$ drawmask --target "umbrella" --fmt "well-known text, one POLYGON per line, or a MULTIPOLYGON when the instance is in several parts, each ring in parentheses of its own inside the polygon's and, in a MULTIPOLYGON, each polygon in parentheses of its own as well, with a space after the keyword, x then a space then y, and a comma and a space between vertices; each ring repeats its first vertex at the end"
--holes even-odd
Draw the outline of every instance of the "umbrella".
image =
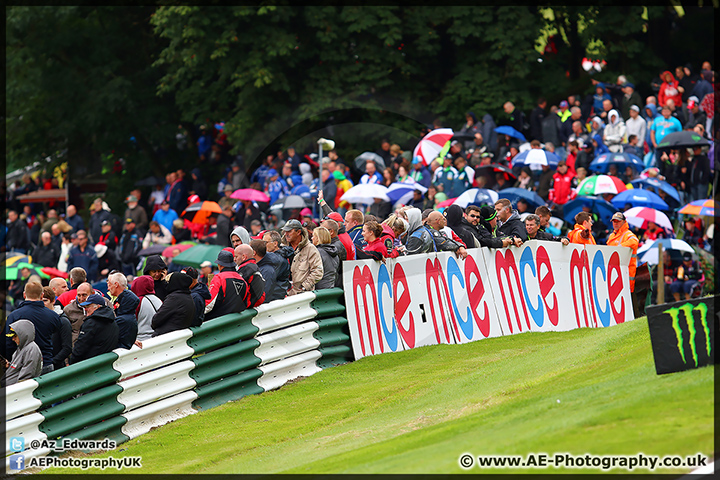
POLYGON ((162 250, 161 255, 165 257, 171 258, 175 256, 173 252, 178 249, 183 252, 189 249, 198 245, 196 242, 189 241, 185 241, 171 246, 167 246, 162 250))
POLYGON ((167 244, 155 244, 143 249, 138 252, 138 256, 148 256, 157 254, 161 254, 168 246, 167 244))
POLYGON ((669 218, 663 213, 653 208, 645 207, 635 207, 623 212, 629 224, 641 228, 647 228, 649 222, 652 222, 671 231, 674 230, 669 218))
POLYGON ((304 198, 311 198, 312 196, 310 188, 306 185, 305 184, 301 184, 296 186, 291 190, 291 195, 296 195, 300 196, 304 198))
POLYGON ((578 187, 577 192, 578 195, 597 195, 605 193, 617 194, 627 189, 626 185, 617 177, 604 175, 595 175, 585 179, 578 187))
POLYGON ((25 262, 19 262, 13 266, 4 268, 0 274, 0 280, 18 280, 21 276, 21 271, 23 268, 27 268, 30 270, 30 274, 36 274, 42 278, 49 279, 51 275, 45 274, 42 270, 44 267, 40 265, 33 264, 25 262))
POLYGON ((491 164, 476 167, 476 175, 486 175, 492 173, 503 173, 506 180, 517 180, 517 176, 513 172, 511 169, 503 165, 491 163, 491 164))
POLYGON ((217 202, 209 201, 202 201, 189 205, 182 213, 181 218, 186 219, 194 223, 203 224, 207 223, 209 217, 222 213, 222 210, 217 202))
POLYGON ((433 160, 439 156, 454 134, 452 129, 446 128, 433 130, 423 137, 413 151, 413 159, 419 157, 425 166, 429 165, 433 160))
POLYGON ((447 199, 437 204, 436 206, 438 209, 441 208, 445 208, 451 205, 456 201, 457 197, 455 198, 447 199))
POLYGON ((24 264, 32 263, 32 257, 18 252, 10 251, 11 252, 6 252, 5 257, 4 266, 5 268, 12 267, 16 266, 21 263, 26 263, 24 264))
POLYGON ((150 176, 140 180, 136 181, 134 185, 137 186, 150 186, 163 185, 165 182, 165 180, 155 176, 150 176))
POLYGON ((635 207, 648 207, 652 209, 665 210, 669 210, 668 204, 658 195, 647 190, 637 189, 628 189, 615 196, 611 201, 614 206, 620 210, 624 208, 627 203, 635 207))
POLYGON ((512 161, 513 167, 518 166, 547 165, 555 169, 560 159, 556 154, 540 149, 533 149, 531 148, 515 156, 512 161))
POLYGON ((218 253, 224 248, 222 245, 211 245, 199 244, 182 252, 173 258, 172 262, 175 264, 191 266, 199 269, 201 263, 205 261, 216 262, 218 253))
POLYGON ((685 130, 683 131, 671 133, 662 138, 662 141, 658 143, 657 147, 658 149, 673 148, 690 148, 698 146, 709 146, 710 144, 704 137, 691 130, 685 130))
POLYGON ((526 139, 523 134, 518 131, 512 127, 508 126, 501 126, 494 129, 495 132, 502 134, 521 140, 522 142, 526 142, 526 139))
POLYGON ((455 204, 463 208, 463 209, 470 205, 475 205, 479 206, 484 205, 493 205, 499 198, 499 193, 493 190, 474 188, 466 191, 454 200, 454 205, 455 204))
POLYGON ((645 243, 642 247, 638 248, 637 253, 639 263, 658 264, 658 245, 662 243, 664 250, 674 250, 687 251, 693 253, 695 252, 690 245, 683 241, 678 239, 660 239, 645 243))
POLYGON ((677 204, 678 207, 680 203, 680 199, 678 191, 671 185, 667 182, 653 178, 642 178, 630 182, 633 187, 638 188, 646 188, 650 187, 654 188, 656 192, 663 191, 673 199, 677 204))
POLYGON ((376 184, 360 184, 351 188, 343 194, 340 200, 351 203, 372 204, 375 198, 380 198, 385 201, 391 201, 387 194, 388 188, 382 185, 376 184))
POLYGON ((230 198, 241 200, 260 202, 269 202, 270 198, 264 193, 260 191, 253 189, 248 188, 246 189, 239 189, 234 191, 230 196, 230 198))
POLYGON ((563 205, 564 220, 572 225, 574 224, 575 215, 581 211, 584 206, 589 206, 592 212, 596 213, 606 225, 611 225, 611 220, 612 216, 617 210, 612 204, 600 197, 590 196, 579 197, 563 205))
POLYGON ((703 199, 694 201, 686 205, 679 210, 678 213, 683 214, 691 215, 714 216, 714 212, 715 208, 717 202, 711 199, 703 199))
POLYGON ((635 155, 626 153, 606 153, 598 156, 590 163, 589 167, 590 171, 604 173, 608 171, 610 165, 617 165, 618 171, 622 171, 629 166, 633 167, 636 171, 641 172, 645 168, 644 163, 640 158, 635 155))
POLYGON ((412 200, 414 191, 417 190, 424 194, 427 192, 427 188, 420 184, 415 182, 406 183, 404 182, 397 182, 390 185, 387 192, 387 195, 391 202, 395 204, 400 203, 407 205, 412 200))
POLYGON ((59 277, 65 279, 69 278, 69 274, 56 268, 50 267, 45 267, 43 268, 42 269, 42 273, 46 274, 52 278, 59 277))
POLYGON ((305 199, 303 197, 296 195, 289 195, 284 197, 277 200, 270 208, 271 211, 276 211, 286 209, 301 209, 307 206, 305 199))
POLYGON ((518 199, 524 199, 532 206, 536 207, 546 205, 546 201, 536 193, 532 191, 520 188, 507 188, 498 192, 498 198, 507 198, 508 200, 515 201, 518 199))
POLYGON ((376 165, 376 169, 380 171, 384 170, 386 168, 385 161, 381 156, 373 152, 366 151, 355 158, 354 162, 356 167, 360 170, 364 172, 366 171, 366 163, 369 161, 373 161, 376 165))

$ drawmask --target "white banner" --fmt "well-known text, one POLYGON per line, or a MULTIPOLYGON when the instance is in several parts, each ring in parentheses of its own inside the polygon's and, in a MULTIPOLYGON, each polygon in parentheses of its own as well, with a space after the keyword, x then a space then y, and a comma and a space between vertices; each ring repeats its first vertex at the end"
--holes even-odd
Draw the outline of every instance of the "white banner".
POLYGON ((344 267, 344 286, 349 325, 355 358, 429 345, 464 343, 481 339, 530 331, 564 331, 582 327, 600 327, 618 324, 633 318, 628 269, 632 251, 625 247, 563 245, 556 242, 528 241, 521 248, 491 249, 470 249, 468 257, 464 261, 447 252, 402 257, 382 263, 371 260, 345 262, 344 267))

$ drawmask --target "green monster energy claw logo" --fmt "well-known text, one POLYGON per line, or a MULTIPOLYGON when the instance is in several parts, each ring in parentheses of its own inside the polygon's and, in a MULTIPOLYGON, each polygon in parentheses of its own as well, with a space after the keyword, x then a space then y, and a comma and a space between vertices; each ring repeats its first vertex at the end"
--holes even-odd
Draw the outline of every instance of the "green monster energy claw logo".
POLYGON ((698 366, 697 348, 695 340, 697 333, 693 312, 696 310, 700 312, 700 319, 705 335, 706 342, 705 343, 707 353, 709 357, 711 351, 710 338, 710 334, 707 319, 707 304, 701 303, 694 307, 689 302, 679 307, 669 309, 663 312, 669 314, 672 319, 672 326, 676 334, 677 344, 683 363, 687 363, 685 357, 683 346, 683 332, 680 323, 680 313, 683 312, 689 333, 689 342, 695 366, 698 366))

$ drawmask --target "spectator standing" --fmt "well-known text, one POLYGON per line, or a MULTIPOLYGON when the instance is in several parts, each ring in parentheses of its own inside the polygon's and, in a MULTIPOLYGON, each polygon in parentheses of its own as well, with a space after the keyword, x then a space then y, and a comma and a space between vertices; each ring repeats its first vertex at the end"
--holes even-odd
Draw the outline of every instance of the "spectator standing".
POLYGON ((41 241, 39 245, 35 247, 32 254, 34 263, 41 265, 44 267, 54 267, 56 266, 60 256, 60 252, 53 242, 50 232, 43 232, 41 235, 41 241))
MULTIPOLYGON (((640 107, 636 105, 631 105, 629 108, 629 117, 626 122, 626 130, 628 137, 631 135, 636 135, 637 139, 636 147, 639 153, 643 152, 644 142, 647 131, 647 123, 644 118, 640 115, 640 107)), ((642 159, 642 153, 640 156, 642 159)))
POLYGON ((495 202, 495 208, 499 222, 499 226, 497 229, 497 237, 503 237, 518 238, 523 242, 527 240, 527 232, 525 227, 516 211, 512 209, 511 203, 508 199, 502 198, 495 202))
POLYGON ((119 328, 115 320, 115 315, 112 308, 107 306, 105 298, 101 294, 93 293, 87 297, 86 301, 79 305, 84 308, 87 315, 83 323, 76 341, 75 341, 70 359, 71 364, 109 352, 117 347, 119 336, 119 328))
POLYGON ((241 244, 234 248, 234 260, 237 266, 237 270, 248 285, 250 293, 250 298, 249 303, 250 307, 256 307, 265 302, 265 280, 257 265, 252 247, 247 244, 241 244))
POLYGON ((15 210, 8 210, 8 223, 6 237, 6 246, 8 251, 16 251, 24 254, 28 252, 30 245, 29 237, 30 237, 29 229, 25 220, 20 218, 15 210))
POLYGON ((290 220, 282 228, 289 246, 292 247, 295 252, 291 268, 292 287, 287 295, 293 295, 308 291, 314 290, 316 284, 323 276, 323 270, 322 259, 317 249, 309 240, 307 230, 296 220, 290 220))
POLYGON ((161 244, 170 245, 172 242, 172 234, 165 226, 154 220, 149 223, 149 228, 142 243, 142 248, 144 249, 156 244, 161 244))
POLYGON ((568 233, 568 239, 571 243, 578 244, 585 244, 596 245, 596 242, 592 233, 592 227, 593 221, 590 213, 582 211, 575 215, 575 224, 573 230, 568 233))
POLYGON ((211 299, 206 300, 205 313, 205 320, 209 320, 230 313, 239 313, 250 307, 250 292, 247 284, 240 274, 235 269, 236 265, 234 261, 233 254, 224 250, 218 253, 217 262, 219 272, 214 275, 209 286, 211 299))
POLYGON ((94 281, 98 275, 98 260, 94 248, 89 245, 86 231, 80 230, 77 234, 78 245, 71 249, 68 256, 67 268, 71 270, 74 268, 79 267, 85 270, 88 281, 94 281))
POLYGON ((17 346, 10 361, 5 360, 5 365, 6 369, 3 379, 2 386, 5 387, 27 380, 34 378, 40 375, 43 368, 43 357, 40 349, 35 342, 35 328, 33 323, 28 320, 21 319, 16 321, 13 325, 9 327, 9 334, 11 341, 17 346))
POLYGON ((637 237, 633 232, 629 230, 629 226, 622 212, 616 212, 612 217, 613 232, 608 237, 606 244, 609 246, 617 246, 630 247, 632 251, 632 256, 629 265, 629 274, 631 291, 634 291, 635 281, 635 275, 637 263, 637 250, 639 242, 637 237))
POLYGON ((164 301, 167 293, 166 291, 167 285, 165 281, 165 277, 168 272, 167 266, 166 264, 160 255, 151 255, 146 259, 145 266, 143 270, 143 275, 148 275, 154 280, 154 294, 162 301, 164 301))
POLYGON ((627 82, 622 87, 623 96, 621 102, 621 109, 622 119, 627 120, 630 116, 630 108, 635 105, 639 110, 642 106, 642 99, 639 94, 635 90, 634 84, 627 82))
POLYGON ((532 110, 530 117, 530 140, 537 140, 542 143, 543 141, 543 122, 546 116, 545 110, 547 106, 547 102, 544 97, 540 97, 537 102, 537 106, 532 110))
POLYGON ((575 176, 573 172, 569 170, 568 166, 564 160, 561 160, 558 164, 556 173, 553 176, 553 181, 552 186, 549 192, 549 201, 558 205, 563 205, 576 196, 576 192, 572 189, 572 181, 575 176))
POLYGON ((276 282, 278 287, 273 296, 274 298, 279 296, 281 290, 283 299, 290 287, 290 263, 294 255, 293 249, 288 246, 279 247, 282 239, 280 233, 276 231, 268 231, 263 236, 266 246, 266 256, 276 268, 276 282))
POLYGON ((113 307, 116 317, 119 338, 117 348, 121 348, 130 349, 136 341, 138 332, 138 326, 136 313, 140 302, 139 297, 128 288, 127 279, 122 273, 117 272, 110 275, 107 280, 108 292, 113 300, 113 307))
POLYGON ((286 291, 279 287, 277 281, 277 275, 276 266, 267 254, 266 245, 266 241, 257 239, 251 241, 250 245, 253 250, 253 255, 256 262, 257 266, 265 281, 265 301, 268 302, 284 298, 286 291))
POLYGON ((73 229, 72 232, 76 232, 80 230, 84 230, 85 228, 83 219, 77 214, 77 210, 75 206, 71 204, 67 206, 65 220, 73 229))
POLYGON ((120 260, 123 272, 127 275, 135 275, 137 266, 139 261, 138 254, 142 246, 138 231, 136 228, 135 220, 131 217, 126 217, 125 230, 120 240, 119 249, 120 260))
POLYGON ((703 151, 702 147, 694 147, 690 168, 690 181, 689 183, 691 200, 699 200, 708 198, 708 192, 711 176, 710 161, 707 155, 703 151))
POLYGON ((682 94, 678 88, 679 84, 670 71, 664 71, 661 75, 663 82, 660 87, 660 90, 658 94, 658 102, 660 106, 665 106, 668 99, 672 99, 676 105, 682 105, 682 94))
POLYGON ((146 210, 138 204, 138 198, 134 195, 129 195, 125 200, 127 207, 124 218, 132 218, 136 226, 140 232, 145 232, 148 226, 148 218, 146 210))
MULTIPOLYGON (((360 184, 383 184, 383 178, 381 174, 377 171, 376 166, 374 161, 367 161, 366 164, 366 173, 361 176, 360 180, 360 184)), ((388 146, 389 149, 389 143, 388 146)))
POLYGON ((323 274, 321 278, 315 285, 316 290, 335 288, 338 275, 340 260, 337 246, 331 243, 332 238, 329 230, 322 226, 313 229, 313 245, 316 247, 321 259, 322 263, 323 274))
POLYGON ((682 131, 682 127, 677 118, 671 116, 671 109, 665 105, 662 109, 662 116, 654 119, 651 127, 650 128, 650 135, 653 148, 656 148, 663 138, 670 133, 682 131))
POLYGON ((131 286, 131 290, 138 298, 139 303, 136 310, 137 326, 137 341, 143 341, 152 337, 154 332, 152 326, 152 318, 162 305, 162 301, 155 295, 154 284, 153 278, 148 275, 143 275, 135 278, 131 286))
POLYGON ((193 283, 191 277, 184 273, 180 272, 171 273, 167 278, 167 297, 152 319, 151 325, 153 329, 153 337, 174 331, 189 328, 195 318, 195 306, 190 291, 190 285, 193 283))
POLYGON ((604 142, 608 149, 613 153, 618 153, 623 151, 622 144, 625 138, 626 132, 626 127, 616 110, 612 109, 608 114, 608 123, 603 132, 604 142))
POLYGON ((172 231, 173 225, 174 220, 178 219, 178 213, 171 209, 169 203, 164 198, 160 204, 160 208, 154 213, 152 220, 164 226, 167 230, 172 231))

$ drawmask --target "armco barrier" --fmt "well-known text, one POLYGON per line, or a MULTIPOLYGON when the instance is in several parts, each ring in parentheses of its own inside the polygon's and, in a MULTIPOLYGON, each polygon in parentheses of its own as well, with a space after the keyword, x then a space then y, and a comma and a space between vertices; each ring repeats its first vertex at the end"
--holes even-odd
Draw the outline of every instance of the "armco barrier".
MULTIPOLYGON (((152 428, 214 406, 280 387, 290 380, 353 360, 342 289, 306 293, 205 322, 202 326, 173 332, 144 341, 143 348, 120 349, 6 388, 6 437, 23 436, 28 447, 32 440, 71 438, 86 439, 108 438, 120 443, 148 432, 152 428)), ((53 454, 50 450, 26 450, 26 462, 32 457, 53 454)), ((11 453, 6 443, 7 456, 11 453)))

